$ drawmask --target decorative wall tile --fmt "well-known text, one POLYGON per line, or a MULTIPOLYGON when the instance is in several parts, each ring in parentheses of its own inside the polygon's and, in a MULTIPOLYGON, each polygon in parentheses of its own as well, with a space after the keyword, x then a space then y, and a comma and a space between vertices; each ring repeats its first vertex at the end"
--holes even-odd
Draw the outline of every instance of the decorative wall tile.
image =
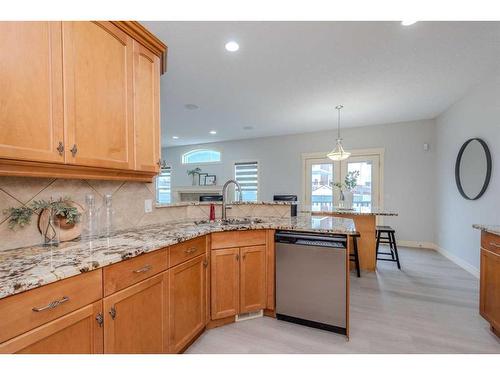
POLYGON ((24 204, 31 200, 35 196, 52 183, 56 179, 52 178, 38 178, 16 177, 0 177, 0 188, 24 204))
POLYGON ((4 210, 11 207, 15 207, 22 206, 22 203, 15 199, 11 196, 2 190, 0 188, 0 223, 1 223, 8 219, 9 215, 4 214, 4 210))
POLYGON ((150 190, 146 188, 145 183, 133 182, 125 182, 112 197, 113 202, 112 202, 115 213, 114 217, 116 229, 123 229, 132 227, 137 225, 145 214, 144 209, 144 200, 149 199, 154 199, 154 197, 150 190))
POLYGON ((37 228, 37 218, 32 216, 32 223, 24 228, 17 227, 14 229, 10 229, 8 226, 8 221, 4 221, 4 222, 0 224, 0 251, 10 249, 21 247, 30 246, 42 243, 42 237, 37 228))
POLYGON ((106 194, 113 194, 125 183, 122 181, 112 181, 92 180, 87 180, 87 183, 95 190, 101 195, 103 196, 106 194))

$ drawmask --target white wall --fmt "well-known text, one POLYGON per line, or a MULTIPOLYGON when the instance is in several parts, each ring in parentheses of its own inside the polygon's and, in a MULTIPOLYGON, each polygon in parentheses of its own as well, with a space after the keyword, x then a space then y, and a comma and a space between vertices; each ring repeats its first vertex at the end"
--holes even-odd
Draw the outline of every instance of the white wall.
POLYGON ((500 154, 498 150, 500 143, 500 71, 491 76, 485 81, 471 90, 467 95, 442 114, 436 120, 436 180, 437 186, 436 209, 436 225, 435 240, 438 246, 464 265, 479 269, 479 250, 480 232, 471 228, 473 223, 490 224, 500 224, 500 154), (459 193, 456 187, 454 175, 454 167, 457 154, 462 144, 468 139, 475 137, 481 137, 488 144, 493 160, 493 168, 490 185, 485 194, 478 201, 470 201, 463 198, 459 193))
MULTIPOLYGON (((384 205, 386 209, 399 212, 399 217, 386 219, 385 223, 394 226, 400 240, 432 242, 434 235, 434 177, 435 155, 433 144, 434 132, 434 122, 430 120, 413 122, 345 129, 342 134, 346 149, 385 148, 384 205), (430 143, 431 149, 427 152, 423 150, 423 143, 430 143)), ((223 142, 206 145, 185 146, 163 149, 163 157, 173 166, 172 181, 174 186, 190 185, 191 181, 186 172, 190 167, 181 164, 181 154, 193 149, 207 147, 221 151, 223 160, 221 164, 201 166, 203 172, 216 174, 219 183, 234 177, 233 165, 235 161, 248 160, 258 160, 260 164, 259 200, 271 200, 274 194, 297 194, 301 200, 302 175, 301 158, 302 153, 327 152, 334 146, 336 135, 334 131, 302 134, 223 142)))

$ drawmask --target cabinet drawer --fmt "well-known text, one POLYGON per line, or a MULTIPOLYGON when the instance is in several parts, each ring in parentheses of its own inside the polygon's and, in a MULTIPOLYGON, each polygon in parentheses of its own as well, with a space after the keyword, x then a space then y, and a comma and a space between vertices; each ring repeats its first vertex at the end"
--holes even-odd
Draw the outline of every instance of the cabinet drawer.
POLYGON ((104 295, 107 296, 158 273, 167 269, 167 249, 165 248, 150 253, 141 255, 137 257, 109 266, 104 268, 104 295))
POLYGON ((204 254, 206 250, 206 236, 202 236, 176 245, 171 246, 169 250, 169 267, 172 267, 197 256, 204 254))
POLYGON ((482 230, 481 239, 481 247, 494 253, 500 255, 500 236, 490 233, 483 231, 482 230))
POLYGON ((233 231, 213 233, 211 241, 211 248, 214 249, 249 246, 262 245, 266 244, 266 230, 251 230, 247 231, 233 231))
POLYGON ((0 300, 0 343, 69 313, 98 300, 102 298, 102 274, 101 269, 66 279, 0 300))

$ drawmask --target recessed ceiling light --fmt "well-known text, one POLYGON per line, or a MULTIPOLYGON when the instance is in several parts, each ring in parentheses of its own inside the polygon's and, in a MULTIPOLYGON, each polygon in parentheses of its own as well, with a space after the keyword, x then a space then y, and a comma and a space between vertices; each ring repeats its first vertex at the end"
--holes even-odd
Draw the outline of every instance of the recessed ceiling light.
POLYGON ((244 126, 243 129, 246 130, 252 130, 253 128, 253 126, 244 126))
POLYGON ((413 20, 404 20, 400 23, 404 26, 409 26, 414 24, 418 22, 419 21, 413 20))
POLYGON ((177 136, 172 136, 172 139, 177 140, 175 139, 179 139, 179 137, 177 136))
POLYGON ((227 51, 234 52, 239 50, 239 44, 237 42, 233 41, 230 41, 225 44, 225 48, 227 51))
POLYGON ((199 106, 198 106, 194 104, 185 104, 185 108, 191 110, 195 110, 199 109, 199 106))
POLYGON ((217 131, 213 130, 212 129, 209 133, 213 135, 217 134, 217 131))

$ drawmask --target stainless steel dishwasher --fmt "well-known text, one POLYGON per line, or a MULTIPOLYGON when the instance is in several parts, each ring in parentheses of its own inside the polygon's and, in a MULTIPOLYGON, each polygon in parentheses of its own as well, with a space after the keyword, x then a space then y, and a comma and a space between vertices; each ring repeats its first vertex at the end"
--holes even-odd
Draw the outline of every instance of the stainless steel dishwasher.
POLYGON ((278 319, 343 334, 347 334, 347 259, 347 237, 342 235, 319 234, 315 233, 286 231, 277 231, 275 236, 276 248, 276 315, 278 319))

